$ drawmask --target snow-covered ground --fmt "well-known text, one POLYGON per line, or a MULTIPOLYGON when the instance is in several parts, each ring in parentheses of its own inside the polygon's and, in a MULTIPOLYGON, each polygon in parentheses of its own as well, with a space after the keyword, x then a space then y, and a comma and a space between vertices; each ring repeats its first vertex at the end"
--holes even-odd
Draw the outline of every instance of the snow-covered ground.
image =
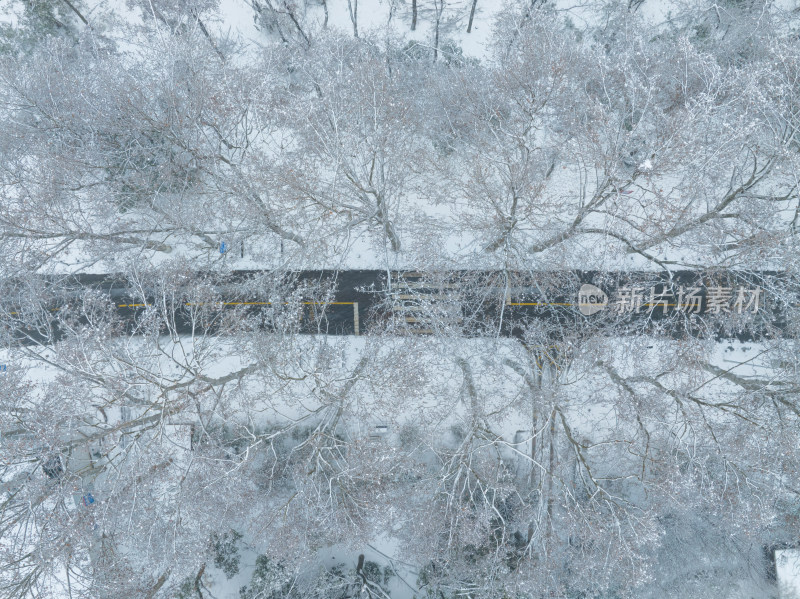
POLYGON ((784 550, 775 550, 775 556, 776 566, 781 599, 800 599, 800 550, 796 549, 788 549, 784 550))
MULTIPOLYGON (((49 410, 89 405, 69 427, 76 438, 98 424, 112 428, 152 413, 163 415, 146 449, 173 448, 175 470, 190 471, 193 459, 187 449, 195 406, 187 398, 204 397, 209 385, 218 388, 217 404, 210 411, 234 423, 256 428, 311 420, 331 399, 327 392, 345 387, 350 380, 365 381, 343 400, 341 433, 360 447, 398 445, 404 425, 425 423, 435 442, 450 451, 459 430, 470 428, 479 412, 503 461, 521 471, 529 466, 527 450, 541 433, 531 412, 529 389, 514 366, 521 345, 509 339, 328 338, 309 336, 287 340, 263 336, 255 342, 237 337, 132 339, 116 344, 105 338, 70 345, 61 356, 42 348, 38 360, 25 351, 0 352, 0 385, 13 380, 27 391, 25 408, 36 408, 36 399, 67 382, 75 385, 74 395, 49 410), (133 413, 115 408, 117 399, 138 385, 149 390, 133 413), (220 380, 254 365, 264 371, 264 377, 220 380), (376 360, 375 372, 358 372, 361 359, 376 360), (168 399, 180 407, 173 413, 163 408, 168 399), (185 397, 175 392, 190 380, 185 397), (470 367, 476 375, 468 384, 470 367)), ((788 362, 773 357, 775 348, 761 343, 668 341, 642 337, 598 339, 570 349, 570 367, 558 371, 555 381, 543 381, 548 402, 558 407, 576 452, 629 444, 636 455, 639 429, 673 434, 678 446, 701 430, 729 418, 747 418, 747 414, 726 412, 726 401, 741 398, 742 386, 757 379, 760 392, 771 380, 790 377, 788 362), (688 424, 679 417, 685 402, 701 404, 711 398, 723 408, 688 424), (652 401, 652 414, 638 405, 641 400, 652 401), (655 415, 658 401, 671 407, 655 415), (615 375, 627 383, 622 392, 615 375), (713 370, 697 368, 704 360, 713 370)), ((194 267, 213 269, 324 268, 419 268, 425 261, 454 268, 496 268, 503 260, 482 250, 487 243, 480 228, 458 228, 455 220, 483 218, 488 208, 469 204, 459 196, 440 202, 417 187, 401 198, 408 221, 397 224, 402 237, 413 240, 400 252, 385 251, 369 231, 355 228, 349 238, 307 253, 287 251, 276 235, 260 235, 240 253, 237 240, 218 230, 208 233, 215 242, 229 246, 224 254, 216 248, 199 251, 186 239, 175 236, 171 253, 141 254, 156 266, 188 256, 194 267), (414 240, 414 227, 431 225, 429 237, 414 240)), ((356 548, 353 543, 321 547, 306 557, 310 570, 355 569, 358 552, 390 573, 386 585, 396 599, 420 596, 418 576, 424 564, 409 562, 401 537, 413 523, 398 521, 356 548)), ((393 37, 432 47, 434 34, 430 3, 419 2, 423 13, 416 30, 409 31, 410 3, 393 0, 327 0, 327 27, 349 35, 354 31, 354 6, 358 6, 358 35, 380 41, 393 37)), ((532 268, 657 269, 661 266, 641 253, 628 253, 618 238, 600 234, 579 240, 566 240, 558 254, 544 253, 529 261, 532 268)), ((478 0, 472 31, 466 32, 470 1, 448 2, 448 16, 442 27, 442 52, 458 52, 485 65, 492 63, 495 19, 505 5, 491 0, 478 0)), ((239 60, 257 57, 273 39, 276 33, 260 30, 254 5, 244 0, 223 0, 205 25, 219 44, 241 44, 247 48, 239 60)), ((268 546, 242 515, 241 568, 232 577, 209 563, 201 580, 215 597, 236 599, 268 546)), ((619 207, 613 218, 628 219, 643 230, 650 225, 644 190, 632 187, 615 191, 619 207)), ((62 253, 56 271, 106 272, 118 265, 91 254, 78 242, 62 253)), ((717 238, 659 251, 656 259, 702 265, 721 243, 717 238)), ((784 599, 800 597, 800 557, 794 549, 775 553, 784 599)), ((552 173, 548 200, 576 197, 586 186, 579 169, 564 167, 552 173)), ((109 14, 128 24, 141 24, 139 11, 123 0, 87 1, 85 13, 90 19, 109 14)), ((580 30, 598 16, 591 3, 557 0, 555 8, 580 30)), ((645 21, 668 28, 673 9, 683 3, 647 0, 640 11, 645 21)), ((94 507, 83 504, 77 491, 68 512, 84 517, 90 508, 102 513, 104 478, 86 477, 97 498, 94 507)), ((325 15, 322 3, 310 2, 302 16, 306 34, 319 35, 325 15)), ((180 484, 176 475, 153 492, 167 505, 179 504, 180 484)), ((667 199, 682 195, 686 182, 665 178, 652 184, 667 199)), ((542 227, 568 228, 573 217, 555 209, 542 227)), ((119 49, 136 53, 143 40, 118 34, 119 49)), ((93 455, 75 452, 72 468, 92 470, 93 455)), ((606 218, 595 212, 584 219, 584 226, 604 228, 606 218)), ((5 479, 27 472, 39 457, 34 456, 5 479)), ((793 197, 779 216, 782 223, 793 216, 793 197)), ((765 256, 759 266, 780 265, 781 256, 765 256)), ((635 166, 646 173, 654 166, 647 157, 635 166)), ((240 489, 230 489, 232 504, 240 489)), ((51 429, 39 430, 45 440, 51 429)), ((745 597, 744 589, 730 598, 745 597)))

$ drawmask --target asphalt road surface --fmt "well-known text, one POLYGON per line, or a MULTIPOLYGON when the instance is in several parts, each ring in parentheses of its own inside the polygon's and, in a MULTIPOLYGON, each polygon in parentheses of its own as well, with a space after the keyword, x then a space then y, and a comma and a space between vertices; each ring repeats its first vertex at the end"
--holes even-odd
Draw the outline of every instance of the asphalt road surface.
POLYGON ((302 271, 298 272, 236 271, 223 276, 210 273, 187 273, 168 280, 128 279, 118 275, 85 275, 39 278, 7 284, 0 303, 4 328, 20 341, 47 341, 61 336, 65 329, 87 322, 100 306, 112 306, 126 334, 142 333, 156 322, 178 334, 223 334, 240 326, 314 334, 345 335, 366 334, 500 336, 561 338, 597 334, 655 334, 678 338, 694 336, 747 340, 796 335, 797 282, 777 272, 679 271, 668 273, 580 271, 537 272, 463 271, 432 272, 357 270, 353 271, 302 271))

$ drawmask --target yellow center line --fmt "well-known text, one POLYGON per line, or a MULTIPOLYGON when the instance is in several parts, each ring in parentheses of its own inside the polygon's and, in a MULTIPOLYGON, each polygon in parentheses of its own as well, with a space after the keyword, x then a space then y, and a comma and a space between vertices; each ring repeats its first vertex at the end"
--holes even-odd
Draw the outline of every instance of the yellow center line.
POLYGON ((571 306, 576 305, 572 303, 556 302, 551 303, 543 302, 516 302, 518 303, 511 302, 507 302, 506 306, 507 305, 512 306, 547 306, 554 305, 567 306, 571 306))
POLYGON ((352 305, 356 302, 303 302, 304 304, 323 305, 352 305))
MULTIPOLYGON (((308 301, 304 302, 301 302, 305 305, 353 305, 355 302, 313 302, 308 301)), ((237 305, 272 305, 272 302, 222 302, 222 305, 228 306, 237 305)), ((188 303, 185 305, 203 305, 203 303, 196 304, 188 303)), ((283 302, 283 305, 288 305, 288 302, 283 302)))
MULTIPOLYGON (((550 303, 546 302, 507 302, 506 305, 513 306, 593 306, 597 306, 601 304, 585 303, 564 303, 554 302, 550 303)), ((693 307, 697 305, 694 303, 679 304, 673 303, 667 303, 666 306, 671 307, 679 306, 682 307, 693 307)), ((656 302, 654 303, 645 303, 639 304, 643 307, 650 306, 665 306, 664 302, 656 302)), ((610 304, 606 304, 607 307, 610 304)))
MULTIPOLYGON (((239 305, 272 305, 272 302, 211 302, 212 305, 234 306, 239 305)), ((301 302, 305 305, 354 305, 356 302, 308 302, 301 302)), ((135 304, 120 304, 116 306, 119 308, 126 308, 151 306, 154 304, 144 304, 139 303, 135 304)), ((188 302, 183 305, 190 306, 200 306, 207 304, 204 302, 196 303, 188 302)), ((283 305, 288 305, 288 302, 284 302, 283 305)))

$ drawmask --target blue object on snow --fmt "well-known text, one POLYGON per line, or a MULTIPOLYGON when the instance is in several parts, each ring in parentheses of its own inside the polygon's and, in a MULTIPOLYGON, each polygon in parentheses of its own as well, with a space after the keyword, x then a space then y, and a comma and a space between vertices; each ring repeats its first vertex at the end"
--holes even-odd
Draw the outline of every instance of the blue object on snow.
POLYGON ((224 241, 223 240, 220 244, 219 250, 221 254, 224 254, 227 250, 227 243, 224 241))
POLYGON ((89 494, 83 496, 83 501, 84 505, 88 507, 90 505, 94 503, 95 501, 91 493, 87 493, 89 494))

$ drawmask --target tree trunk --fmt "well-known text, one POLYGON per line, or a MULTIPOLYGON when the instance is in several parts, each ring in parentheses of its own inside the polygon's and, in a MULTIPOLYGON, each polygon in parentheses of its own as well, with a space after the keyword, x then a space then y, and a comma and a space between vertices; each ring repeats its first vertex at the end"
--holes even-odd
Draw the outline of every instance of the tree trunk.
POLYGON ((84 16, 78 10, 69 0, 64 0, 65 4, 77 15, 84 24, 84 25, 88 25, 88 22, 84 16))
POLYGON ((439 37, 439 19, 437 18, 435 25, 435 36, 434 45, 433 62, 436 63, 438 55, 439 37))
POLYGON ((154 585, 148 592, 145 596, 146 599, 152 599, 158 592, 163 585, 164 585, 170 574, 171 569, 169 569, 161 575, 154 585))
POLYGON ((445 4, 445 0, 439 0, 434 3, 436 15, 435 16, 435 28, 434 51, 433 60, 435 64, 436 60, 437 62, 438 54, 440 31, 440 26, 441 20, 443 13, 445 4))
POLYGON ((473 0, 470 13, 467 30, 467 33, 471 33, 472 26, 477 3, 477 0, 473 0))
POLYGON ((352 25, 353 25, 354 37, 359 38, 357 21, 358 17, 358 0, 348 0, 348 8, 352 25))
POLYGON ((201 579, 206 567, 205 562, 200 568, 195 578, 194 583, 194 588, 199 598, 203 599, 203 595, 201 589, 201 579))
POLYGON ((538 428, 538 411, 535 398, 533 399, 532 418, 531 443, 531 448, 530 450, 531 460, 529 482, 529 488, 533 489, 536 484, 537 453, 536 450, 536 432, 538 428))
POLYGON ((415 32, 417 21, 417 0, 412 0, 412 15, 411 30, 415 32))
POLYGON ((384 232, 390 243, 393 252, 399 252, 401 248, 401 243, 394 226, 390 219, 385 201, 381 194, 375 194, 377 213, 377 217, 383 228, 384 232))
POLYGON ((310 45, 310 40, 301 27, 292 10, 288 9, 287 8, 287 12, 294 25, 305 41, 307 45, 310 45))
POLYGON ((555 409, 550 416, 549 439, 548 489, 547 504, 547 516, 548 520, 547 524, 548 550, 548 554, 550 554, 550 546, 553 541, 553 525, 555 485, 554 481, 555 477, 556 457, 555 451, 556 447, 555 438, 556 430, 555 409))

